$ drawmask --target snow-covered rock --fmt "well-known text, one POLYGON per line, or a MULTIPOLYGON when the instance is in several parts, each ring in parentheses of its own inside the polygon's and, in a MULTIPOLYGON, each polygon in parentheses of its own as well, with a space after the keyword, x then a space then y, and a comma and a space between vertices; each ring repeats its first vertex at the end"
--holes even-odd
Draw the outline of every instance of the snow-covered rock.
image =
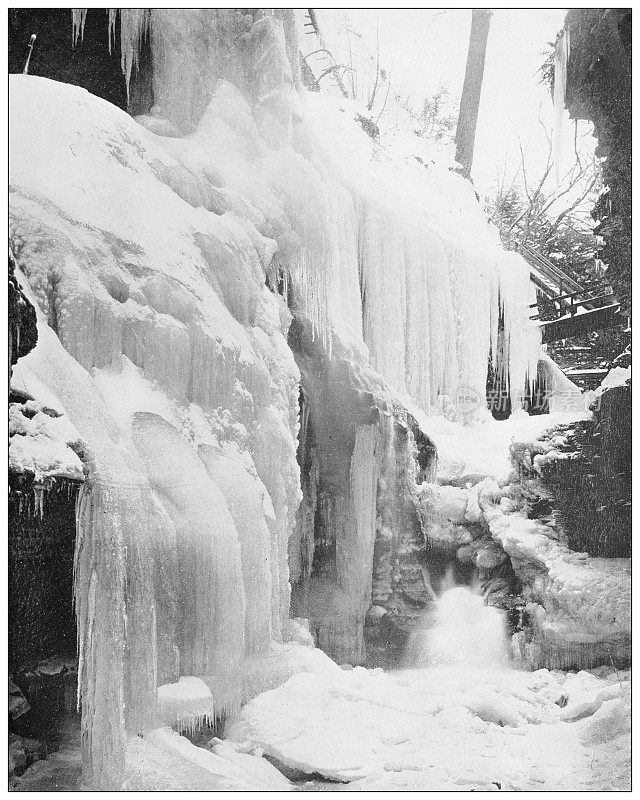
POLYGON ((30 473, 37 483, 51 477, 61 477, 79 480, 84 480, 82 463, 76 452, 82 448, 79 434, 64 412, 36 400, 29 400, 23 403, 9 403, 9 470, 14 473, 30 473))

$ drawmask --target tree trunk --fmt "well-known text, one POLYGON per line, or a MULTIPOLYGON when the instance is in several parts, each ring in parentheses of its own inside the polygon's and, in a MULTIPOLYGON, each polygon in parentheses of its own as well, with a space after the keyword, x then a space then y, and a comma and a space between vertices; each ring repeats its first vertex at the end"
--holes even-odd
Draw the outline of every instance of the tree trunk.
POLYGON ((488 36, 490 23, 491 11, 487 9, 473 9, 472 14, 471 30, 465 76, 460 106, 456 135, 456 161, 462 165, 462 173, 466 178, 470 178, 473 159, 475 135, 483 77, 488 36))

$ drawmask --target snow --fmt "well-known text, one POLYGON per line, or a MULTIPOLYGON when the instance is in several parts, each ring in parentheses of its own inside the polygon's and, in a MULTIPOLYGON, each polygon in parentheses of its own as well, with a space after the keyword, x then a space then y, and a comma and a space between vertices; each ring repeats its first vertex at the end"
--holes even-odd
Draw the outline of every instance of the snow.
POLYGON ((214 707, 212 694, 206 684, 198 678, 191 676, 182 676, 177 683, 166 684, 158 687, 158 717, 169 726, 177 725, 179 733, 188 731, 192 733, 201 726, 203 722, 212 723, 214 719, 214 707))
POLYGON ((607 374, 595 391, 595 396, 598 397, 606 390, 626 385, 631 379, 631 367, 624 368, 622 367, 613 367, 607 374))
POLYGON ((463 487, 488 477, 492 478, 502 485, 508 482, 513 469, 510 459, 510 444, 535 440, 546 430, 559 425, 590 418, 590 412, 583 406, 567 410, 556 411, 550 414, 530 416, 523 412, 512 414, 509 419, 501 421, 491 419, 465 426, 439 418, 429 418, 430 423, 427 429, 438 450, 438 482, 463 487))
POLYGON ((505 632, 500 614, 467 589, 460 587, 445 592, 438 601, 438 615, 421 636, 420 646, 411 645, 407 655, 413 668, 395 672, 363 669, 339 670, 322 663, 314 674, 295 673, 286 683, 249 701, 225 726, 225 737, 246 751, 257 749, 280 767, 347 784, 348 791, 489 790, 594 790, 612 787, 629 788, 630 674, 610 668, 568 673, 543 669, 527 672, 507 668, 505 632))
POLYGON ((50 477, 64 477, 77 480, 84 480, 82 464, 74 449, 81 447, 78 434, 66 415, 38 401, 29 400, 24 403, 9 403, 9 470, 15 473, 31 473, 38 484, 50 477))
POLYGON ((195 746, 187 739, 168 728, 164 727, 152 731, 143 738, 137 737, 129 741, 126 757, 126 775, 124 785, 125 791, 290 791, 292 787, 288 780, 265 760, 259 756, 239 752, 231 745, 214 739, 210 750, 195 746))
POLYGON ((558 699, 563 696, 571 702, 575 692, 593 697, 604 691, 622 691, 627 675, 600 677, 587 673, 564 673, 541 670, 531 673, 503 670, 481 670, 468 673, 446 668, 387 673, 360 668, 319 676, 294 675, 284 685, 251 700, 226 727, 226 735, 246 748, 258 747, 275 762, 311 775, 316 772, 330 780, 348 782, 351 791, 484 790, 596 790, 617 782, 618 788, 628 788, 629 739, 625 729, 629 711, 629 695, 604 702, 600 711, 577 722, 564 722, 558 699), (616 766, 601 762, 603 744, 614 742, 621 752, 616 766), (584 676, 592 679, 588 689, 574 681, 584 676))

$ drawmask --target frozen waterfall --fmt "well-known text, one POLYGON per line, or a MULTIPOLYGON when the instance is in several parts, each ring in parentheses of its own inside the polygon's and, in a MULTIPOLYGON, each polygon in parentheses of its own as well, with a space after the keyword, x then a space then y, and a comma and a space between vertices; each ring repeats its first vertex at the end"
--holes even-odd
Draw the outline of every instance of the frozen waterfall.
MULTIPOLYGON (((472 389, 484 397, 487 358, 498 356, 499 305, 505 313, 503 364, 514 401, 524 392, 527 375, 535 375, 540 342, 538 329, 528 320, 535 293, 522 257, 502 251, 497 233, 483 218, 469 183, 453 173, 427 169, 407 155, 400 161, 379 160, 376 146, 362 130, 355 131, 346 101, 337 109, 334 99, 298 93, 297 58, 292 65, 288 55, 297 51, 292 12, 258 10, 256 19, 244 11, 152 9, 149 14, 133 15, 126 8, 120 11, 123 64, 131 65, 147 25, 152 33, 154 108, 139 122, 160 133, 170 129, 184 138, 166 142, 172 149, 224 183, 225 191, 235 191, 260 210, 263 220, 249 220, 278 243, 277 262, 290 283, 298 311, 307 314, 324 344, 330 349, 332 336, 350 337, 358 347, 366 346, 372 366, 395 388, 425 405, 442 406, 442 396, 454 399, 460 387, 472 389)), ((82 10, 75 9, 74 30, 82 31, 82 10)), ((246 216, 246 207, 234 212, 246 216)))
MULTIPOLYGON (((288 551, 295 528, 299 541, 293 568, 306 578, 315 545, 295 524, 302 491, 296 454, 301 371, 323 419, 314 422, 329 445, 312 465, 313 507, 306 519, 326 521, 327 570, 356 628, 345 634, 344 652, 355 660, 362 656, 362 628, 371 597, 374 550, 389 534, 389 519, 379 512, 378 498, 397 495, 411 469, 419 416, 451 407, 460 388, 474 392, 483 417, 488 357, 499 358, 515 400, 537 365, 540 339, 528 316, 533 291, 523 259, 501 250, 496 232, 485 220, 470 184, 446 169, 425 167, 408 152, 397 153, 370 139, 354 120, 355 109, 341 99, 306 95, 300 88, 295 18, 290 10, 120 9, 122 68, 129 82, 145 32, 150 30, 155 106, 137 121, 105 101, 69 84, 19 74, 11 78, 11 242, 23 282, 39 311, 37 348, 19 363, 14 374, 34 393, 54 395, 79 433, 86 481, 78 505, 75 575, 80 659, 79 691, 89 780, 98 788, 120 787, 127 739, 158 726, 157 687, 190 675, 200 678, 212 691, 208 718, 222 716, 287 675, 286 646, 290 593, 288 551)), ((82 38, 87 10, 74 9, 69 30, 75 41, 82 38)), ((115 36, 116 10, 109 10, 109 29, 115 36)))

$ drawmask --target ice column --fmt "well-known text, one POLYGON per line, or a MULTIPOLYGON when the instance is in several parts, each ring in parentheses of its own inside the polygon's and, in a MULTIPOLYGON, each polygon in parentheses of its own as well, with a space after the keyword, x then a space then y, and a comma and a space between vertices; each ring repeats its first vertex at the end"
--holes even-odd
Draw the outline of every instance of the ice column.
POLYGON ((353 509, 354 526, 341 524, 338 532, 336 544, 336 564, 337 584, 349 604, 344 610, 354 627, 352 645, 352 660, 359 664, 364 658, 364 619, 371 602, 373 561, 376 527, 376 511, 378 468, 377 456, 379 437, 378 425, 362 425, 357 428, 350 470, 350 498, 353 509))

